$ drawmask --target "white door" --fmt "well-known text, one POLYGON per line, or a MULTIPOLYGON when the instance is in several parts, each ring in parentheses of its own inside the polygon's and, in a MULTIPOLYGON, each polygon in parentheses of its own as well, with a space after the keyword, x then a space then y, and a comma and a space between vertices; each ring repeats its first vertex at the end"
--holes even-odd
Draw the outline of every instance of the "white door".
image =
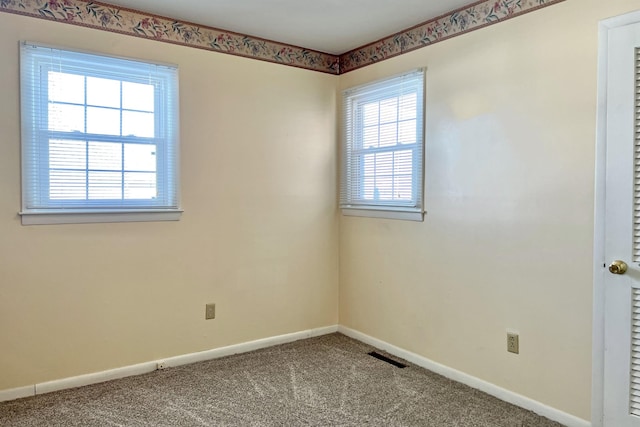
POLYGON ((606 121, 606 165, 604 262, 600 265, 604 270, 604 427, 640 427, 640 23, 609 29, 608 34, 607 56, 606 121))

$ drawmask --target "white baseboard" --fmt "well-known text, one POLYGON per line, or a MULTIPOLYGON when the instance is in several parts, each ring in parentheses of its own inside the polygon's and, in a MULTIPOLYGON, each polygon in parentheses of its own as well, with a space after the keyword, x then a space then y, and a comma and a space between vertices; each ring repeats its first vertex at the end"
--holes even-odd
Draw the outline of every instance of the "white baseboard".
POLYGON ((591 422, 579 418, 498 386, 436 362, 357 331, 343 326, 338 326, 338 332, 382 350, 455 381, 462 383, 491 395, 499 399, 528 410, 569 427, 591 427, 591 422))
POLYGON ((338 325, 328 327, 320 328, 288 334, 253 341, 191 354, 183 355, 169 358, 161 360, 169 367, 172 367, 199 362, 252 351, 273 346, 292 342, 304 339, 333 333, 338 331, 338 325))
POLYGON ((591 427, 591 423, 531 399, 433 361, 347 327, 334 325, 327 327, 314 329, 262 339, 215 349, 172 357, 114 369, 7 390, 0 390, 0 402, 66 389, 94 384, 102 382, 151 372, 157 369, 157 364, 161 362, 167 367, 174 367, 247 352, 304 339, 338 332, 382 350, 458 382, 468 385, 505 401, 526 409, 570 427, 591 427))
POLYGON ((35 396, 35 386, 31 385, 32 386, 28 386, 17 388, 5 390, 0 390, 0 402, 18 399, 22 398, 35 396))
POLYGON ((299 340, 333 333, 338 331, 338 325, 319 328, 267 338, 195 353, 187 354, 99 372, 51 381, 14 389, 0 390, 0 402, 52 392, 61 390, 89 385, 121 378, 148 373, 157 369, 157 364, 161 362, 167 367, 172 367, 204 361, 287 343, 299 340))
POLYGON ((147 362, 139 364, 132 365, 115 369, 93 373, 72 377, 35 384, 35 394, 37 395, 78 387, 99 383, 131 376, 144 374, 156 370, 156 362, 147 362))

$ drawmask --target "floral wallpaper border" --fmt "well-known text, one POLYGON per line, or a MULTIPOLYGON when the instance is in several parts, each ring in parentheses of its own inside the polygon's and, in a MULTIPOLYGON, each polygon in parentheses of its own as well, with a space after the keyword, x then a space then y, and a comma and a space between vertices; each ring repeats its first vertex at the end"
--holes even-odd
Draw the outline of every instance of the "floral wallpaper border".
POLYGON ((338 74, 338 56, 241 34, 159 16, 98 2, 83 0, 0 0, 0 12, 6 12, 92 28, 170 43, 235 55, 332 74, 338 74))
POLYGON ((564 1, 560 0, 482 0, 372 43, 350 51, 338 56, 264 39, 163 17, 103 3, 86 0, 0 0, 0 11, 22 15, 176 44, 260 60, 332 74, 341 74, 462 34, 564 1))
POLYGON ((369 44, 340 55, 339 75, 396 56, 475 30, 545 7, 565 1, 566 0, 482 0, 436 18, 369 44))

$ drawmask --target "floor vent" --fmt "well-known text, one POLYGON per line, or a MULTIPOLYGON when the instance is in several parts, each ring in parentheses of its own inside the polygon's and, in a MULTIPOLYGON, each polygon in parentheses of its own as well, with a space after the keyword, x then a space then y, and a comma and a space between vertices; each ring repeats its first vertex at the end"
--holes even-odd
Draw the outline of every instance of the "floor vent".
POLYGON ((399 368, 403 368, 407 367, 407 365, 391 359, 385 356, 374 351, 367 354, 375 358, 388 363, 399 368))

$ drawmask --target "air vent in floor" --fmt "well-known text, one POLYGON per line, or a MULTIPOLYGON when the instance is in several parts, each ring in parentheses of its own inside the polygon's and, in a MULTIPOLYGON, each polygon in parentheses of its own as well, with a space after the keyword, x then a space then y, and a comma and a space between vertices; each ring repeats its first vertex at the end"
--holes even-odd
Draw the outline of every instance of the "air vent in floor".
POLYGON ((367 354, 375 358, 390 364, 397 367, 398 368, 405 368, 407 365, 401 363, 397 361, 391 359, 385 356, 374 351, 371 352, 367 354))

